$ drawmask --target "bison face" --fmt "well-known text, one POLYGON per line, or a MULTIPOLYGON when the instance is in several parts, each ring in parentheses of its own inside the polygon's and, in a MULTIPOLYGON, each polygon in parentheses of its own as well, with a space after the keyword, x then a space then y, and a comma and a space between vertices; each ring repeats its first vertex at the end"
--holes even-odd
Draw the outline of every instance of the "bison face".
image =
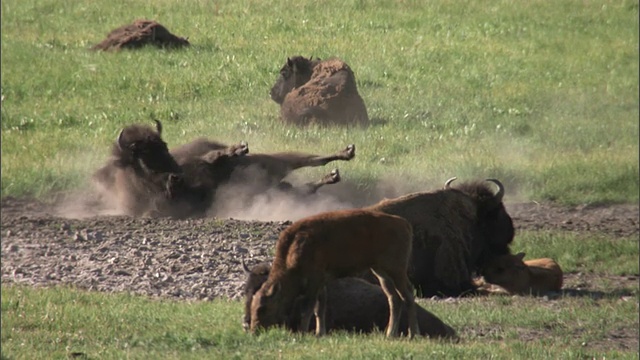
POLYGON ((250 332, 254 333, 262 329, 266 329, 273 326, 282 324, 283 320, 280 315, 281 313, 280 308, 284 305, 281 301, 281 282, 276 282, 272 283, 266 282, 253 296, 251 307, 251 313, 250 332))
POLYGON ((292 58, 288 58, 286 64, 280 69, 280 74, 270 91, 271 98, 278 104, 282 104, 286 95, 294 89, 303 85, 309 81, 311 77, 315 63, 311 58, 308 59, 301 56, 297 56, 292 58))
POLYGON ((245 311, 243 321, 243 330, 248 331, 251 324, 251 309, 253 297, 266 281, 270 271, 270 264, 266 263, 257 264, 253 269, 250 270, 245 266, 243 261, 243 265, 247 278, 244 289, 245 301, 245 311))
POLYGON ((118 136, 114 150, 114 154, 119 160, 121 166, 131 166, 139 168, 148 173, 180 173, 181 170, 174 158, 169 152, 167 145, 161 138, 162 128, 161 122, 155 119, 156 125, 155 130, 147 126, 133 125, 122 130, 118 136))

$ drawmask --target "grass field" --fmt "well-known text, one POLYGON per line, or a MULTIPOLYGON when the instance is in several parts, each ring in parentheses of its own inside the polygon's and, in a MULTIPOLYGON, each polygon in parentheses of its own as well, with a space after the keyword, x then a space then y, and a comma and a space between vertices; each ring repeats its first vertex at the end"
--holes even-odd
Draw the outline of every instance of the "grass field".
MULTIPOLYGON (((109 1, 4 0, 1 4, 1 127, 1 195, 47 197, 50 193, 84 188, 90 175, 104 160, 121 127, 156 117, 164 122, 164 137, 171 147, 203 135, 229 143, 248 140, 252 152, 285 151, 332 152, 351 142, 358 146, 357 159, 341 167, 342 178, 367 190, 392 177, 403 189, 430 189, 454 175, 461 179, 494 177, 505 183, 509 200, 550 201, 567 205, 625 203, 640 201, 638 1, 457 1, 367 0, 291 1, 109 1), (340 57, 352 66, 373 124, 368 128, 291 128, 280 123, 278 107, 267 94, 287 56, 340 57), (110 30, 138 18, 156 19, 177 35, 188 36, 193 46, 183 51, 149 49, 97 54, 87 49, 102 40, 110 30)), ((605 339, 617 329, 638 330, 638 288, 630 289, 631 299, 609 293, 601 299, 568 297, 545 303, 539 299, 502 297, 462 300, 453 304, 425 299, 420 303, 460 331, 464 339, 459 345, 432 341, 386 341, 382 335, 337 334, 320 339, 275 330, 257 338, 243 334, 239 322, 241 304, 223 301, 189 303, 157 300, 123 294, 90 293, 67 288, 41 289, 2 286, 2 359, 69 358, 184 358, 389 359, 408 358, 485 359, 638 359, 638 349, 611 349, 605 339)), ((557 258, 567 271, 607 275, 638 274, 638 239, 534 232, 519 235, 518 249, 530 255, 557 258)))
POLYGON ((94 1, 87 3, 11 0, 2 2, 2 195, 44 195, 85 185, 89 174, 107 157, 108 147, 122 126, 156 117, 165 122, 165 137, 171 147, 203 135, 230 143, 247 139, 253 152, 291 150, 326 152, 353 142, 358 146, 358 159, 343 168, 344 179, 369 188, 385 177, 402 178, 415 189, 430 188, 454 175, 460 178, 497 177, 506 184, 510 196, 572 204, 638 201, 638 3, 633 1, 496 2, 400 1, 284 1, 188 2, 162 0, 155 2, 94 1), (367 129, 285 127, 278 119, 278 107, 267 94, 287 56, 299 55, 323 57, 338 56, 351 64, 374 125, 367 129), (118 54, 89 52, 87 48, 103 39, 107 32, 136 18, 154 18, 178 35, 189 36, 193 46, 186 51, 126 51, 118 54))

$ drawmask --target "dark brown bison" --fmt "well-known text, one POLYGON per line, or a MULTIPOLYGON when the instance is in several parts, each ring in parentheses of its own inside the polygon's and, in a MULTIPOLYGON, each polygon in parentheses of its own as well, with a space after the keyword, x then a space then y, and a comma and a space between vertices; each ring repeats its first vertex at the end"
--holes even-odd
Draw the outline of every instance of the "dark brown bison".
POLYGON ((514 236, 514 229, 512 221, 503 204, 504 187, 498 180, 490 179, 482 182, 477 181, 460 184, 457 188, 452 188, 450 180, 445 189, 431 192, 414 193, 397 198, 384 200, 365 209, 401 216, 409 221, 414 229, 413 248, 409 276, 419 295, 423 297, 440 296, 458 296, 475 293, 477 287, 473 281, 474 274, 478 274, 490 260, 497 256, 510 253, 509 246, 514 236), (496 192, 492 187, 498 187, 496 192))
MULTIPOLYGON (((299 152, 257 153, 235 158, 228 162, 228 168, 223 171, 230 185, 241 189, 250 196, 254 193, 261 193, 271 188, 278 188, 282 190, 291 189, 292 185, 284 180, 292 171, 304 167, 312 167, 323 166, 336 160, 348 161, 355 157, 355 145, 352 144, 335 154, 329 155, 319 155, 299 152), (227 177, 227 170, 231 170, 231 176, 227 177)), ((215 153, 229 147, 219 142, 203 138, 199 138, 194 141, 172 149, 171 153, 181 166, 208 153, 215 153)), ((336 183, 340 180, 337 172, 324 178, 319 182, 309 183, 305 185, 309 193, 314 193, 321 185, 336 183)))
POLYGON ((287 123, 304 126, 309 124, 330 125, 354 125, 367 126, 369 122, 367 111, 363 100, 358 92, 354 74, 350 67, 344 62, 338 59, 329 59, 324 61, 308 59, 301 56, 288 58, 286 64, 281 68, 279 76, 270 92, 271 98, 281 106, 281 118, 287 123))
POLYGON ((92 50, 119 50, 125 48, 133 49, 142 47, 146 45, 152 45, 163 48, 168 47, 178 48, 190 45, 188 39, 176 36, 170 32, 163 26, 155 21, 139 19, 131 23, 112 30, 102 42, 92 47, 92 50))
POLYGON ((535 294, 539 295, 552 291, 560 291, 563 283, 563 273, 561 268, 553 259, 545 258, 523 261, 525 253, 519 253, 514 255, 509 254, 496 257, 486 265, 483 271, 484 278, 488 283, 498 285, 511 294, 535 294))
POLYGON ((275 325, 285 325, 292 308, 300 309, 300 321, 298 329, 309 329, 312 312, 316 313, 316 335, 326 334, 325 312, 326 306, 325 284, 331 279, 344 277, 369 269, 377 276, 387 297, 390 310, 386 336, 397 336, 399 332, 399 319, 403 304, 407 308, 409 323, 409 336, 413 336, 419 332, 413 295, 407 275, 412 239, 411 225, 403 218, 378 212, 353 209, 323 213, 297 221, 283 231, 276 244, 275 257, 267 279, 252 299, 250 328, 252 332, 275 325))
MULTIPOLYGON (((367 333, 384 330, 388 323, 389 317, 389 307, 388 300, 381 287, 354 277, 347 277, 332 280, 327 283, 327 306, 326 313, 327 331, 341 330, 367 333)), ((242 262, 247 277, 244 290, 245 302, 245 310, 243 320, 243 329, 248 332, 251 322, 251 303, 254 295, 268 278, 271 264, 267 263, 261 263, 250 269, 242 262)), ((416 304, 416 310, 419 330, 421 335, 433 338, 458 339, 455 330, 427 310, 416 304)), ((298 331, 299 320, 297 311, 292 311, 284 322, 284 326, 293 331, 298 331)), ((407 311, 403 308, 400 319, 399 332, 406 335, 408 331, 408 322, 407 311)), ((311 326, 308 330, 312 332, 311 326)))
POLYGON ((153 215, 163 211, 177 195, 173 186, 182 176, 182 170, 171 155, 166 144, 162 139, 162 123, 156 120, 156 129, 149 126, 137 124, 126 127, 119 134, 112 148, 112 154, 106 165, 95 172, 92 179, 97 184, 102 196, 106 198, 115 199, 118 209, 126 214, 135 216, 148 215, 153 215))

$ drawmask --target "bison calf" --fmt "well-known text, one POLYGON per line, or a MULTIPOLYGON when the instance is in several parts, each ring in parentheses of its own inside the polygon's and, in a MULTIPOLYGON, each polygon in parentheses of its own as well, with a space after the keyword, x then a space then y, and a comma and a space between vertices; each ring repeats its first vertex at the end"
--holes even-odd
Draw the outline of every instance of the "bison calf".
POLYGON ((413 336, 419 332, 416 316, 416 308, 407 272, 412 243, 412 226, 401 217, 364 210, 343 210, 319 214, 295 222, 281 233, 276 245, 275 257, 267 280, 252 298, 250 331, 254 332, 260 328, 267 328, 274 325, 283 325, 291 310, 299 307, 301 316, 298 329, 309 329, 312 312, 316 312, 316 335, 326 334, 325 314, 326 304, 325 284, 331 279, 345 277, 370 269, 377 277, 387 297, 390 310, 386 336, 397 336, 399 331, 399 319, 403 303, 407 307, 409 322, 409 335, 413 336))
MULTIPOLYGON (((381 287, 355 277, 346 277, 327 282, 327 298, 326 321, 327 331, 341 330, 365 333, 382 330, 387 326, 389 317, 389 307, 387 298, 381 287)), ((254 295, 268 278, 271 264, 261 263, 250 269, 242 263, 247 276, 244 292, 245 300, 245 311, 243 319, 243 327, 245 331, 249 330, 251 319, 251 303, 254 295)), ((427 336, 432 338, 457 339, 456 331, 446 324, 438 317, 416 304, 417 319, 420 335, 427 336)), ((293 312, 285 321, 284 326, 293 331, 298 331, 299 313, 293 312)), ((400 319, 399 332, 406 335, 409 327, 407 310, 403 309, 400 319)))
POLYGON ((553 260, 549 258, 545 258, 523 261, 525 253, 519 253, 515 255, 505 255, 499 256, 489 263, 483 272, 484 279, 489 283, 501 286, 508 292, 514 294, 543 294, 550 291, 557 291, 561 290, 563 282, 563 273, 559 265, 553 260))

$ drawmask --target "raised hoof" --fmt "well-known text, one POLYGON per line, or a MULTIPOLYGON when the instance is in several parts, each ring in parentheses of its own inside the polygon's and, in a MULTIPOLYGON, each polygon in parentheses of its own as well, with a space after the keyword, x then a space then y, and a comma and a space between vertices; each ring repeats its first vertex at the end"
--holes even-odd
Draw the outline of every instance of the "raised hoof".
POLYGON ((240 144, 236 145, 236 147, 233 152, 233 155, 238 156, 243 156, 250 152, 249 151, 248 143, 244 141, 243 140, 240 144))
POLYGON ((323 180, 324 184, 334 184, 340 182, 341 179, 340 174, 338 168, 334 169, 327 175, 325 177, 323 180))
POLYGON ((346 160, 349 160, 355 157, 355 151, 356 149, 354 144, 349 144, 346 149, 343 150, 343 154, 344 154, 346 160))

